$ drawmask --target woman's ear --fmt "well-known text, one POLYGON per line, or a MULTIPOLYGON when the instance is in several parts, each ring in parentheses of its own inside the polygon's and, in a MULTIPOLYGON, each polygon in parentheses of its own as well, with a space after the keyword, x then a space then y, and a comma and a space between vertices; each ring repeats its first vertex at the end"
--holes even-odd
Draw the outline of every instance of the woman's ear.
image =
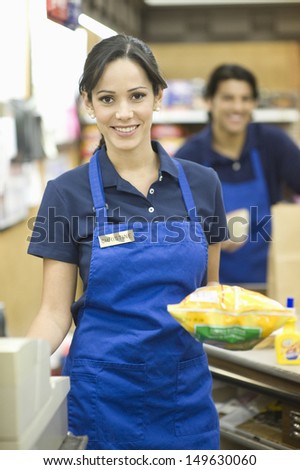
POLYGON ((159 111, 161 107, 161 104, 163 95, 163 91, 161 88, 158 93, 155 97, 154 104, 154 109, 155 111, 159 111))
POLYGON ((82 94, 81 94, 84 105, 87 112, 92 119, 95 118, 95 115, 93 106, 91 101, 89 100, 87 92, 82 92, 82 94))

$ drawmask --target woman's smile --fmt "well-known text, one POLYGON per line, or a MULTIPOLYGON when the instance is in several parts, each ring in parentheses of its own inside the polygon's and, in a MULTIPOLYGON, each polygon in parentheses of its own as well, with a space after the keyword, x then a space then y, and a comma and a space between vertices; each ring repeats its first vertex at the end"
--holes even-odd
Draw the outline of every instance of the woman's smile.
POLYGON ((130 136, 134 134, 139 125, 134 125, 130 126, 112 126, 112 130, 113 128, 116 132, 117 133, 123 136, 130 136))
POLYGON ((160 96, 154 96, 152 84, 143 68, 137 62, 127 59, 121 58, 107 64, 102 75, 93 91, 92 98, 92 104, 94 113, 96 117, 98 128, 105 141, 110 156, 121 150, 125 151, 145 151, 145 141, 148 149, 151 136, 151 129, 153 117, 153 113, 156 103, 160 96))

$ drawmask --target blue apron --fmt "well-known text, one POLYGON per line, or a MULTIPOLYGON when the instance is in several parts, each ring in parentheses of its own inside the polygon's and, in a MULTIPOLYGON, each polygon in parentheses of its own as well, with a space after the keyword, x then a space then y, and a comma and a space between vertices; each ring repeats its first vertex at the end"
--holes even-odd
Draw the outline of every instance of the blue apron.
MULTIPOLYGON (((212 381, 205 352, 201 343, 196 341, 167 311, 167 304, 179 302, 201 284, 207 265, 207 244, 200 224, 195 220, 185 221, 148 223, 134 227, 123 224, 108 224, 99 160, 101 149, 90 160, 90 182, 96 215, 90 271, 84 306, 80 312, 69 355, 65 364, 64 374, 70 375, 71 387, 68 399, 69 413, 69 430, 76 435, 88 435, 88 449, 219 449, 219 429, 218 416, 211 395, 212 381), (100 248, 98 237, 134 228, 135 241, 108 247, 100 248)), ((194 203, 190 189, 181 166, 174 159, 179 171, 179 182, 188 212, 193 215, 194 203)))
POLYGON ((254 179, 245 182, 237 183, 226 183, 222 182, 222 186, 224 202, 226 212, 242 208, 247 208, 250 212, 250 218, 249 237, 245 245, 233 253, 227 253, 222 250, 220 265, 220 282, 224 284, 266 283, 268 250, 271 233, 271 225, 269 196, 259 154, 254 148, 251 153, 251 161, 254 172, 254 179))

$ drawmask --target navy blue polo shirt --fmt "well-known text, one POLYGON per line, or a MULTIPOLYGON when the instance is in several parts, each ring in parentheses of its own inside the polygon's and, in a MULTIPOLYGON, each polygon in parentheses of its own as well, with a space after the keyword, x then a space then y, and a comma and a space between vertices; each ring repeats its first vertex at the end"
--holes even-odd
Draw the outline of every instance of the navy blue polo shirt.
POLYGON ((203 130, 191 136, 175 154, 175 158, 185 159, 209 166, 215 170, 220 178, 221 182, 232 183, 238 183, 249 180, 254 178, 253 170, 250 159, 250 155, 251 149, 255 148, 259 152, 270 198, 270 204, 272 205, 283 199, 282 193, 284 188, 288 187, 296 193, 300 194, 300 148, 284 131, 275 126, 258 123, 252 123, 248 126, 246 140, 239 159, 239 166, 229 158, 214 151, 211 144, 212 140, 212 134, 211 125, 207 125, 203 130))
MULTIPOLYGON (((88 174, 89 164, 87 163, 65 173, 47 184, 33 229, 29 246, 28 253, 41 257, 53 259, 78 265, 85 288, 88 280, 91 255, 94 221, 95 216, 88 174)), ((150 186, 147 198, 128 182, 120 177, 105 152, 101 156, 100 163, 108 215, 108 221, 114 223, 163 220, 167 218, 178 219, 187 219, 187 212, 178 180, 178 171, 172 160, 159 143, 153 142, 153 148, 159 154, 160 162, 159 178, 150 186)), ((197 214, 204 230, 208 243, 217 243, 227 238, 227 227, 220 182, 215 171, 192 162, 182 160, 182 164, 193 195, 197 214)))

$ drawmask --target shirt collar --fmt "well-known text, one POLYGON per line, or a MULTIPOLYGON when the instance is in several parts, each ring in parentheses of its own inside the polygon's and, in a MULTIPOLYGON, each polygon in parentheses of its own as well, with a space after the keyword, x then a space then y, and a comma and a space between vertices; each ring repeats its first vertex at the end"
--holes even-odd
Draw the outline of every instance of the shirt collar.
MULTIPOLYGON (((100 165, 102 174, 103 184, 104 187, 118 186, 119 181, 120 177, 107 155, 105 146, 101 146, 99 157, 100 159, 100 165)), ((152 147, 155 152, 159 155, 160 162, 159 177, 163 173, 167 173, 174 178, 178 179, 178 171, 172 159, 164 149, 160 143, 156 141, 152 141, 152 147)))
POLYGON ((164 171, 164 173, 168 173, 170 175, 174 178, 178 179, 178 170, 172 159, 162 146, 158 141, 152 141, 152 147, 155 152, 159 155, 160 161, 160 167, 159 172, 161 175, 164 171))

